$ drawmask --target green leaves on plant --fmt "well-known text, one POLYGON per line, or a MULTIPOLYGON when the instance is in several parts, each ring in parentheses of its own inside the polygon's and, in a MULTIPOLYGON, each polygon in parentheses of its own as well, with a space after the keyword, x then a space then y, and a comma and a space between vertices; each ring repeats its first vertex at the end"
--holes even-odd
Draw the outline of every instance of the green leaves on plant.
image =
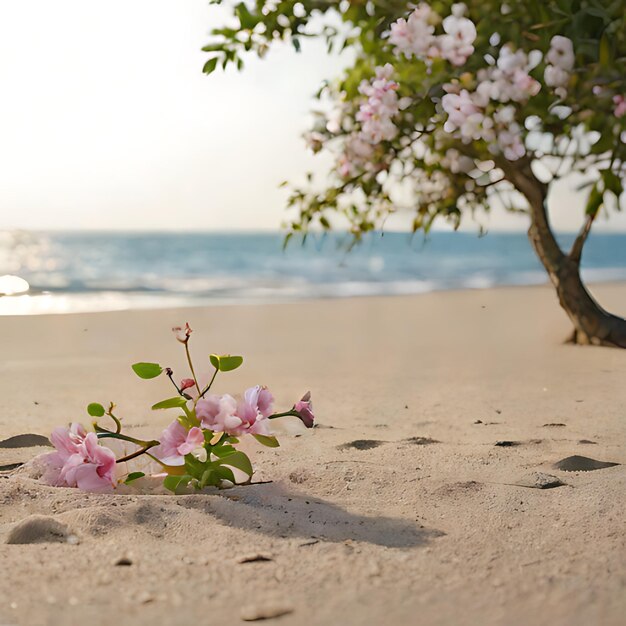
POLYGON ((143 379, 150 379, 154 378, 158 376, 162 373, 163 369, 159 364, 154 363, 150 363, 140 362, 132 365, 132 368, 136 375, 143 379))
POLYGON ((131 472, 124 481, 124 484, 129 484, 134 481, 140 478, 145 477, 145 473, 141 472, 131 472))
POLYGON ((253 476, 253 469, 250 460, 246 454, 240 451, 236 451, 219 459, 218 464, 233 467, 240 470, 249 476, 253 476))
POLYGON ((619 176, 609 169, 601 171, 602 178, 604 183, 605 190, 612 192, 618 198, 623 192, 623 187, 622 182, 619 176))
POLYGON ((213 57, 206 62, 203 67, 203 73, 207 74, 208 75, 212 73, 216 69, 219 59, 219 57, 213 57))
POLYGON ((185 407, 187 401, 185 397, 179 396, 171 398, 161 401, 157 403, 152 406, 152 410, 166 409, 175 408, 180 408, 185 407))
POLYGON ((274 448, 279 447, 280 445, 276 437, 272 436, 258 435, 252 435, 258 442, 267 447, 274 448))
POLYGON ((187 475, 170 475, 165 478, 163 483, 165 488, 174 493, 178 493, 187 486, 192 479, 192 477, 187 475))
POLYGON ((259 20, 257 17, 251 14, 245 3, 241 1, 241 3, 235 6, 235 13, 239 19, 240 23, 242 29, 250 30, 255 27, 259 20))
POLYGON ((100 417, 104 416, 105 412, 104 408, 101 404, 97 403, 90 403, 87 407, 87 411, 90 416, 95 417, 100 417))
POLYGON ((211 364, 219 371, 226 372, 234 370, 241 366, 243 362, 243 357, 239 356, 222 355, 210 354, 210 360, 211 364))
POLYGON ((603 192, 599 190, 597 185, 594 185, 590 192, 586 207, 586 214, 590 216, 595 216, 603 203, 603 192))

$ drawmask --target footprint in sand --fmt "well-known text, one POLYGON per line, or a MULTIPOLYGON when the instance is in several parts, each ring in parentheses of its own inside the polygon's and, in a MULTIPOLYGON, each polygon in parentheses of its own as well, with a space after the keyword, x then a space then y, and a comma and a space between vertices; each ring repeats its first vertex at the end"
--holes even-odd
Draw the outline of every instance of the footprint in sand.
POLYGON ((567 457, 557 462, 553 465, 554 468, 563 471, 573 472, 584 471, 590 471, 602 469, 619 465, 620 463, 600 461, 587 457, 576 455, 567 457))
POLYGON ((433 444, 442 443, 438 440, 427 437, 419 436, 414 436, 404 440, 405 442, 410 443, 416 445, 428 445, 433 444))
POLYGON ((379 440, 367 439, 359 439, 339 445, 336 449, 343 450, 352 449, 363 450, 367 450, 375 448, 387 442, 379 440))
POLYGON ((36 434, 20 434, 1 441, 0 442, 0 448, 15 448, 38 447, 50 447, 51 444, 48 438, 44 436, 36 434))
POLYGON ((10 544, 56 543, 66 543, 73 536, 70 532, 67 526, 63 524, 51 517, 35 515, 27 518, 19 522, 12 528, 7 537, 5 543, 10 544))

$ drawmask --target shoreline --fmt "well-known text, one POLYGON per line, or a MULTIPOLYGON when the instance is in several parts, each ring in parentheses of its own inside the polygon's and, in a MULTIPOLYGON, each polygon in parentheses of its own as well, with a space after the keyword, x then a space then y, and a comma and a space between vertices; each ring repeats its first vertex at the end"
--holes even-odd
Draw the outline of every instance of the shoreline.
MULTIPOLYGON (((194 304, 193 299, 187 296, 180 296, 182 302, 177 305, 165 301, 180 297, 175 295, 167 296, 153 295, 137 292, 130 292, 132 296, 154 301, 160 299, 163 305, 137 306, 96 310, 83 310, 49 311, 17 313, 3 312, 3 298, 8 302, 26 297, 37 298, 49 297, 58 300, 65 298, 91 298, 130 295, 123 292, 71 292, 27 294, 21 294, 9 296, 0 296, 0 321, 4 318, 67 315, 89 315, 105 313, 122 313, 136 311, 144 312, 155 311, 170 311, 187 309, 191 310, 207 308, 244 307, 287 305, 303 303, 317 303, 333 301, 387 299, 403 299, 428 296, 434 294, 499 291, 505 290, 544 289, 555 291, 547 278, 542 284, 507 284, 487 286, 433 289, 419 292, 372 294, 358 294, 321 296, 317 295, 288 298, 282 299, 278 297, 270 299, 246 300, 210 298, 194 304)), ((606 281, 593 281, 585 284, 592 291, 599 288, 619 288, 626 285, 626 280, 607 279, 606 281)), ((622 315, 626 315, 626 306, 622 315)))

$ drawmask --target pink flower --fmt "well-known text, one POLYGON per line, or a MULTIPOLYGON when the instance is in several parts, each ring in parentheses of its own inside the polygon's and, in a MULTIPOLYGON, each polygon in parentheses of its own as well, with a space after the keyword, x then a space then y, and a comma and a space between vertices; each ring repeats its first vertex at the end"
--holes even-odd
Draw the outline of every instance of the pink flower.
POLYGON ((71 423, 69 427, 60 427, 55 429, 52 433, 50 438, 52 443, 64 462, 67 458, 78 451, 79 445, 83 443, 87 435, 85 428, 79 423, 71 423))
POLYGON ((438 45, 441 51, 442 56, 448 60, 454 65, 459 66, 464 64, 474 51, 473 44, 476 38, 477 34, 476 28, 473 22, 467 18, 454 15, 450 15, 443 20, 443 27, 446 34, 438 37, 438 45))
POLYGON ((116 485, 115 477, 116 459, 114 453, 109 449, 99 445, 97 435, 93 433, 88 433, 83 442, 79 445, 77 453, 69 457, 61 470, 60 478, 68 487, 77 487, 82 490, 94 492, 108 491, 116 485))
POLYGON ((186 378, 181 380, 180 385, 180 390, 183 391, 190 388, 195 386, 195 384, 194 380, 189 378, 186 378))
POLYGON ((615 105, 614 113, 615 117, 620 118, 626 115, 626 97, 622 95, 617 95, 613 97, 613 102, 615 105))
POLYGON ((247 434, 269 435, 270 433, 267 417, 272 414, 273 396, 266 387, 256 386, 245 391, 243 399, 238 402, 231 396, 227 394, 220 396, 210 395, 198 401, 196 405, 196 415, 201 421, 201 426, 214 432, 224 432, 236 436, 247 434))
POLYGON ((314 415, 312 409, 311 395, 310 392, 307 392, 300 401, 296 402, 294 406, 294 410, 298 413, 300 418, 304 424, 308 428, 312 428, 314 425, 314 415))
POLYGON ((211 394, 206 396, 198 401, 196 405, 196 417, 201 420, 201 426, 214 432, 228 432, 240 426, 242 422, 235 414, 237 410, 237 401, 227 393, 221 396, 211 394))
POLYGON ((93 433, 87 433, 82 425, 73 422, 69 428, 58 428, 51 434, 51 440, 57 451, 42 456, 45 469, 42 478, 43 482, 55 486, 77 487, 87 491, 106 491, 115 486, 115 475, 116 459, 114 453, 109 449, 99 445, 97 435, 93 433))
POLYGON ((468 117, 479 112, 479 108, 474 103, 470 94, 467 90, 463 89, 459 94, 449 93, 443 96, 441 101, 444 111, 448 114, 448 118, 445 123, 444 128, 447 132, 452 132, 463 125, 468 117))
POLYGON ((179 326, 171 328, 173 333, 174 333, 177 340, 181 343, 186 344, 189 340, 192 330, 188 323, 185 323, 184 327, 179 326))
POLYGON ((572 40, 564 36, 556 35, 551 39, 549 52, 546 55, 546 59, 548 63, 569 73, 574 67, 575 59, 572 40))
POLYGON ((168 465, 183 465, 185 455, 189 454, 204 444, 204 434, 200 428, 194 427, 188 430, 175 419, 163 432, 160 439, 160 445, 153 449, 153 454, 163 462, 168 465))

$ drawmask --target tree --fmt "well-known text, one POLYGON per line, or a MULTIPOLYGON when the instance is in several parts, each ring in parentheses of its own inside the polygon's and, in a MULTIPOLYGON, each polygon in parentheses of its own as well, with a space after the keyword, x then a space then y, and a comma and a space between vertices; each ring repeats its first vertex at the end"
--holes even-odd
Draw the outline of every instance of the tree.
POLYGON ((414 212, 413 230, 428 231, 437 218, 450 219, 457 228, 463 215, 501 202, 508 210, 526 213, 530 218, 529 238, 556 290, 560 303, 574 325, 574 342, 626 347, 626 320, 603 310, 581 281, 580 266, 585 241, 600 210, 619 210, 626 164, 626 24, 623 0, 468 0, 465 5, 447 0, 417 3, 398 0, 257 0, 232 4, 233 27, 213 29, 205 73, 233 64, 241 70, 247 52, 263 56, 274 41, 290 41, 298 51, 304 38, 325 38, 329 52, 351 48, 354 61, 337 80, 324 84, 318 94, 321 108, 307 140, 314 151, 331 150, 336 156, 336 167, 321 189, 310 176, 306 188, 293 188, 288 204, 298 210, 288 235, 305 232, 314 224, 330 230, 333 214, 344 215, 356 240, 364 233, 381 227, 387 216, 407 204, 414 212), (580 187, 589 195, 582 225, 570 251, 560 248, 548 217, 548 193, 556 180, 577 173, 585 178, 580 187))

